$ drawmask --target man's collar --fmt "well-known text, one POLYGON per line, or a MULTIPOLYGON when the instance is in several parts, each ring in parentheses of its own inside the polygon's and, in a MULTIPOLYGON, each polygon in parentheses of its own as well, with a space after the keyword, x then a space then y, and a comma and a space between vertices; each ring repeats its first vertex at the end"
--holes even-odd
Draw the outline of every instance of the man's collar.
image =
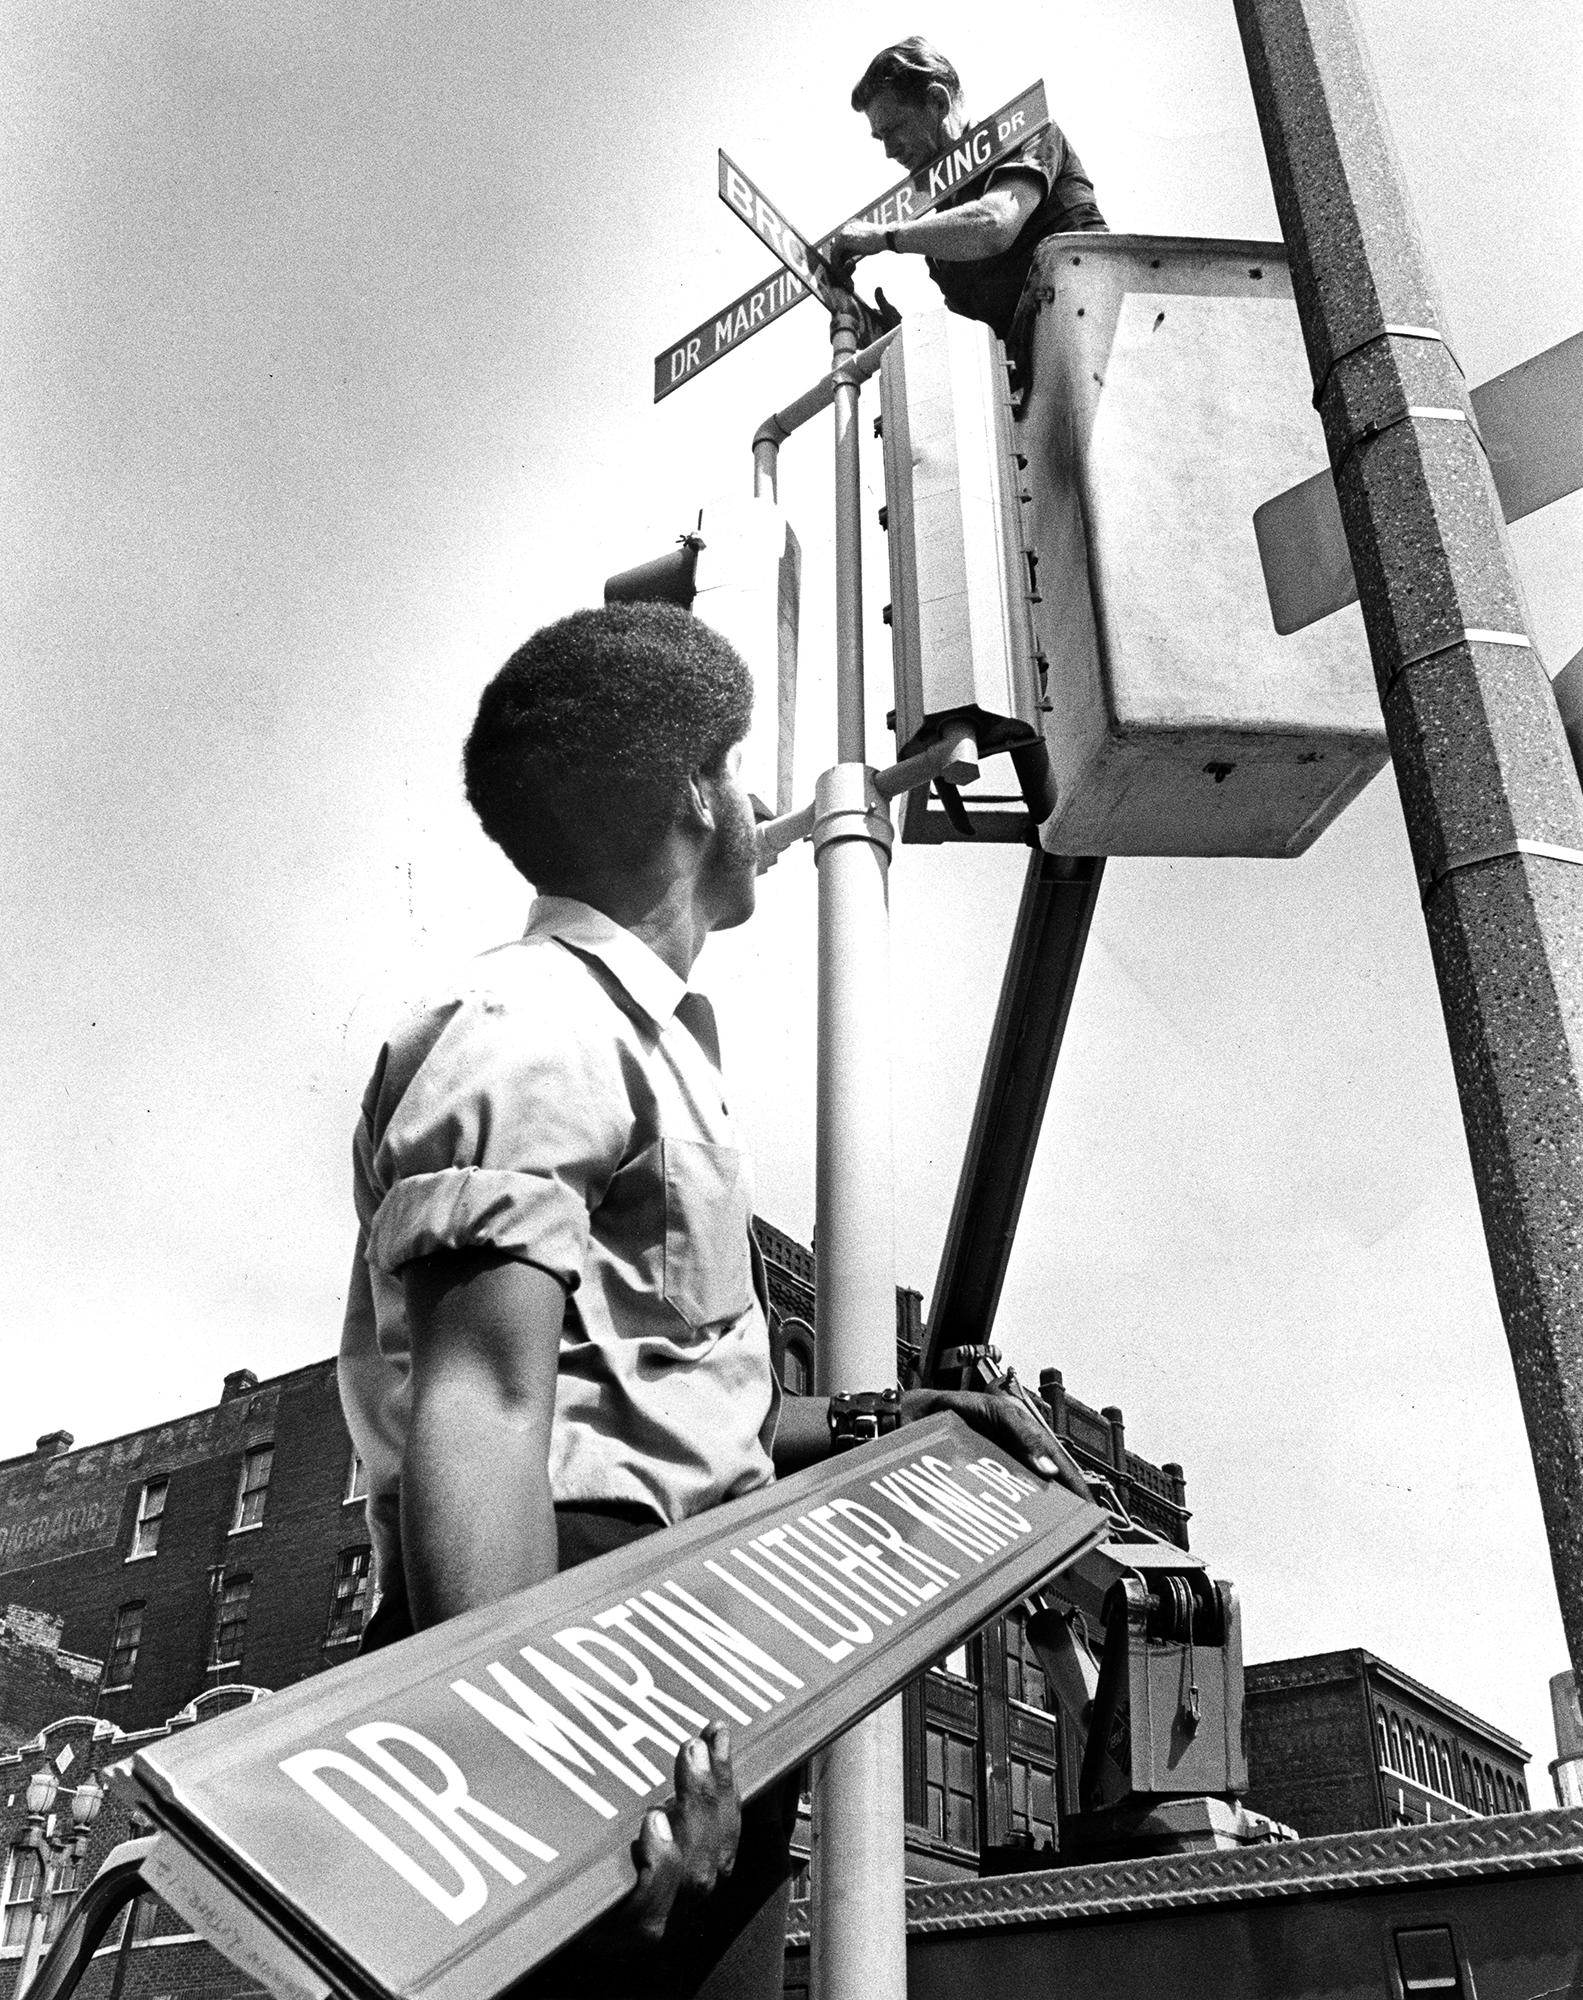
POLYGON ((566 896, 538 895, 530 910, 524 937, 550 936, 599 960, 657 1027, 663 1028, 674 1015, 689 987, 638 937, 589 904, 566 896))

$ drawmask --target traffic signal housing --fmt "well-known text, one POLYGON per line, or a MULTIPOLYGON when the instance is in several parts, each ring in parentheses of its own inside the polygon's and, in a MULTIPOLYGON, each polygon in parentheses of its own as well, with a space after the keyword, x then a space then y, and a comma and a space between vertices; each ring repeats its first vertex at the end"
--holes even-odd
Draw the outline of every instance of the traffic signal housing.
MULTIPOLYGON (((928 746, 948 719, 970 722, 981 757, 1009 750, 1030 812, 1037 822, 1055 808, 1042 732, 1042 673, 1032 613, 1035 596, 1024 525, 1027 500, 1015 445, 1004 349, 986 325, 943 310, 909 318, 883 354, 880 376, 898 754, 906 757, 928 746)), ((948 787, 940 788, 949 812, 956 805, 948 787)))
POLYGON ((604 602, 668 602, 690 611, 731 643, 751 669, 755 688, 754 721, 743 756, 744 783, 767 815, 791 811, 800 598, 801 553, 797 537, 776 503, 758 497, 710 503, 699 513, 696 524, 666 554, 606 579, 604 602))

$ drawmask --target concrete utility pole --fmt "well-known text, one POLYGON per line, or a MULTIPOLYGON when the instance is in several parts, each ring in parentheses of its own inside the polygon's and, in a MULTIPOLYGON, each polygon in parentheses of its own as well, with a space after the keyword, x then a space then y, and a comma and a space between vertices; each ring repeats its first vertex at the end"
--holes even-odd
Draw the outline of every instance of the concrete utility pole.
MULTIPOLYGON (((817 1387, 822 1394, 879 1389, 896 1379, 887 880, 892 837, 889 815, 866 762, 863 686, 861 531, 856 317, 838 310, 832 323, 836 474, 837 647, 837 763, 818 779, 812 836, 818 873, 817 1238, 817 1387)), ((844 1734, 815 1760, 811 1984, 814 2000, 906 2000, 905 1848, 901 1703, 895 1699, 844 1734)))
POLYGON ((1495 491, 1349 0, 1234 0, 1416 866, 1490 1256, 1536 1467, 1562 1613, 1574 1666, 1583 1673, 1583 798, 1545 671, 1530 640, 1495 491))

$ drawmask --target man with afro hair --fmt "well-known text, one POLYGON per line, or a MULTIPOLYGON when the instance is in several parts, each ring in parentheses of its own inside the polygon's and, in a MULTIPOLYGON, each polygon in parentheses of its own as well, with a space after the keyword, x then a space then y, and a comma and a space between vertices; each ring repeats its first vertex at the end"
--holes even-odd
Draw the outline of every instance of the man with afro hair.
MULTIPOLYGON (((713 1012, 687 981, 707 937, 752 915, 756 888, 754 808, 739 774, 753 691, 744 662, 703 623, 672 607, 638 603, 576 613, 528 639, 484 691, 464 755, 465 789, 484 829, 538 891, 522 937, 487 954, 409 1015, 379 1053, 354 1144, 358 1236, 339 1366, 343 1405, 366 1476, 379 1601, 363 1637, 366 1651, 536 1583, 569 1566, 761 1487, 832 1449, 824 1399, 782 1396, 771 1365, 762 1268, 752 1236, 753 1182, 724 1098, 713 1012)), ((646 1814, 637 1846, 638 1884, 624 1905, 516 1988, 519 1995, 772 1996, 780 1991, 795 1781, 741 1808, 722 1724, 677 1754, 675 1808, 646 1814)), ((908 1419, 947 1404, 1053 1477, 1037 1426, 1009 1399, 908 1392, 908 1419)))

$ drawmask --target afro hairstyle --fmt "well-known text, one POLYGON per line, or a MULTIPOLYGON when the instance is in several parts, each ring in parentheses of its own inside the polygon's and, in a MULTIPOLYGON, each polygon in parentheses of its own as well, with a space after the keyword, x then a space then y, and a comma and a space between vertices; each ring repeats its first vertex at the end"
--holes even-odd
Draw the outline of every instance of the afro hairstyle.
POLYGON ((465 792, 484 830, 529 881, 539 887, 577 880, 589 865, 638 869, 677 819, 690 771, 717 772, 726 754, 749 730, 753 699, 752 675, 736 651, 706 624, 673 605, 637 602, 579 611, 538 631, 513 654, 484 690, 462 757, 465 792))

